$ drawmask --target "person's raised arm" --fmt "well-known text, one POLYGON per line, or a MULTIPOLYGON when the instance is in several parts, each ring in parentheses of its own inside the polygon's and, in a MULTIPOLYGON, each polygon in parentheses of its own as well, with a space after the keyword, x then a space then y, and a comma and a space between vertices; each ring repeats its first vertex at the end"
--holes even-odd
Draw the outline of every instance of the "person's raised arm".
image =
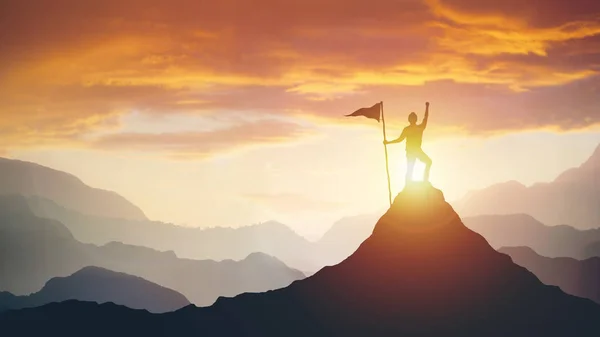
POLYGON ((384 141, 384 144, 388 144, 399 143, 403 141, 406 137, 405 131, 407 130, 405 129, 404 129, 401 134, 399 138, 396 139, 391 141, 384 141))
POLYGON ((429 112, 429 102, 426 102, 426 106, 424 119, 420 125, 422 128, 426 128, 428 120, 429 112))

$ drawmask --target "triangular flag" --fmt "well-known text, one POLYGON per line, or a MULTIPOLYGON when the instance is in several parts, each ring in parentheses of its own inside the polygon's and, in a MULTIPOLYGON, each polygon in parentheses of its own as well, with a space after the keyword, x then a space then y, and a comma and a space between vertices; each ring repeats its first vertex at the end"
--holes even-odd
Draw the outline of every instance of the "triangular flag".
POLYGON ((381 103, 378 103, 368 108, 363 108, 359 109, 351 114, 345 116, 362 116, 380 121, 381 113, 381 103))

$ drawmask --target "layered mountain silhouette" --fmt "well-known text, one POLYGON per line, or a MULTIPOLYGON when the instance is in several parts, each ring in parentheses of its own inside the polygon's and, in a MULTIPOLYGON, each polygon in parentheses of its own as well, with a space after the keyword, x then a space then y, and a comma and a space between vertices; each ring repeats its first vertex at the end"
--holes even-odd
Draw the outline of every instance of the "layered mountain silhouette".
POLYGON ((262 252, 280 259, 290 266, 303 270, 316 270, 321 267, 313 244, 284 225, 273 221, 239 228, 214 227, 210 228, 198 228, 184 227, 156 221, 121 219, 89 215, 66 208, 51 200, 37 196, 27 197, 27 202, 31 211, 38 216, 57 220, 66 225, 78 241, 102 245, 115 241, 162 250, 173 250, 178 256, 187 258, 219 260, 230 259, 240 260, 255 252, 262 252))
POLYGON ((287 286, 296 280, 306 278, 302 272, 290 268, 277 259, 262 253, 253 253, 241 261, 227 260, 220 261, 180 259, 172 252, 160 252, 150 249, 116 243, 111 243, 99 248, 102 266, 112 270, 126 272, 136 275, 180 292, 198 306, 210 305, 220 296, 233 296, 246 292, 262 292, 287 286))
POLYGON ((598 205, 600 198, 600 145, 589 159, 579 167, 566 170, 551 183, 538 183, 528 187, 514 181, 495 185, 485 189, 468 193, 463 199, 456 204, 459 211, 463 216, 471 216, 489 214, 528 214, 548 225, 560 225, 567 224, 579 229, 587 229, 600 227, 600 209, 598 205))
POLYGON ((327 259, 322 265, 330 265, 339 263, 353 253, 359 247, 362 242, 372 234, 374 224, 381 215, 366 214, 342 218, 333 224, 332 226, 317 243, 318 251, 327 255, 327 259))
POLYGON ((590 258, 582 261, 566 257, 551 258, 538 255, 533 249, 526 247, 504 247, 498 250, 510 256, 514 262, 526 268, 534 273, 543 283, 558 286, 567 293, 574 295, 591 299, 600 304, 600 257, 590 258))
POLYGON ((82 268, 91 265, 95 265, 95 259, 88 251, 88 247, 76 241, 66 227, 54 220, 39 218, 30 213, 22 199, 13 197, 0 196, 0 291, 7 291, 17 295, 26 295, 38 291, 52 277, 69 275, 82 268))
POLYGON ((359 244, 371 233, 376 216, 366 215, 347 217, 336 222, 328 232, 317 242, 308 241, 285 225, 274 221, 237 228, 214 227, 210 228, 192 228, 154 221, 118 219, 90 215, 68 209, 51 200, 37 196, 26 197, 30 210, 38 216, 58 220, 68 228, 76 239, 82 242, 100 245, 115 241, 128 244, 148 247, 163 251, 172 250, 182 258, 222 260, 227 259, 242 259, 254 252, 261 252, 278 258, 291 267, 304 271, 316 271, 326 265, 338 263, 356 250, 359 244))
POLYGON ((25 196, 39 196, 52 200, 65 207, 87 214, 107 217, 140 220, 147 219, 142 210, 121 196, 114 192, 93 188, 85 184, 78 178, 70 174, 33 163, 15 160, 0 158, 0 194, 17 194, 25 196))
POLYGON ((177 310, 191 303, 180 293, 145 280, 139 277, 121 273, 117 273, 106 269, 95 267, 87 267, 67 277, 57 277, 50 280, 39 292, 26 296, 17 296, 7 293, 0 294, 0 308, 7 310, 12 310, 30 307, 35 307, 54 302, 61 302, 69 300, 89 301, 100 303, 109 302, 126 306, 133 309, 144 309, 156 313, 162 313, 177 310))
POLYGON ((6 331, 30 337, 40 332, 74 336, 94 325, 94 335, 128 336, 132 333, 154 336, 202 335, 217 336, 488 336, 598 336, 600 332, 600 306, 589 300, 566 294, 557 287, 545 285, 528 270, 512 262, 510 257, 494 250, 482 236, 466 228, 440 191, 427 185, 414 185, 396 196, 393 206, 379 220, 371 236, 362 243, 355 253, 337 265, 324 268, 311 277, 293 283, 288 287, 259 294, 247 293, 231 298, 220 298, 211 307, 197 308, 190 306, 172 313, 152 315, 119 307, 77 302, 69 302, 0 314, 0 325, 6 331), (99 322, 114 322, 111 326, 99 322))
MULTIPOLYGON (((125 216, 117 212, 99 212, 75 207, 53 192, 23 188, 0 188, 0 194, 12 194, 24 196, 29 210, 39 217, 57 220, 66 226, 77 241, 99 245, 116 242, 151 248, 161 251, 173 251, 180 257, 194 259, 226 260, 227 259, 240 260, 255 252, 261 252, 278 258, 287 265, 305 272, 312 273, 327 265, 336 264, 351 254, 365 238, 370 235, 378 215, 363 215, 346 217, 334 223, 330 230, 317 242, 312 242, 297 234, 286 225, 273 221, 237 228, 214 227, 210 228, 190 228, 157 221, 148 221, 145 217, 125 216)), ((2 170, 2 162, 7 167, 20 170, 21 176, 14 178, 27 186, 30 174, 54 179, 53 187, 57 190, 79 190, 74 185, 93 190, 85 185, 77 178, 69 174, 31 163, 0 158, 0 174, 2 170)), ((83 192, 80 200, 90 199, 83 192)), ((113 195, 118 195, 113 192, 101 191, 113 195)))
POLYGON ((527 214, 515 214, 511 215, 488 215, 464 218, 464 224, 472 230, 484 236, 493 248, 525 246, 529 247, 545 257, 572 257, 578 259, 583 259, 595 256, 600 256, 600 249, 596 252, 589 247, 596 242, 600 242, 600 229, 578 230, 572 227, 564 225, 554 226, 546 226, 527 214))
POLYGON ((23 197, 11 196, 0 196, 0 286, 0 290, 10 292, 16 295, 26 295, 39 291, 48 280, 55 277, 70 275, 87 266, 96 266, 111 270, 141 277, 149 281, 180 292, 196 305, 210 305, 220 296, 232 296, 245 292, 256 292, 285 287, 295 280, 306 277, 302 272, 290 268, 280 261, 270 256, 260 253, 254 253, 239 261, 227 260, 222 261, 181 259, 173 251, 161 252, 153 249, 114 242, 101 246, 81 243, 75 240, 67 228, 58 221, 35 216, 28 209, 27 202, 23 197))

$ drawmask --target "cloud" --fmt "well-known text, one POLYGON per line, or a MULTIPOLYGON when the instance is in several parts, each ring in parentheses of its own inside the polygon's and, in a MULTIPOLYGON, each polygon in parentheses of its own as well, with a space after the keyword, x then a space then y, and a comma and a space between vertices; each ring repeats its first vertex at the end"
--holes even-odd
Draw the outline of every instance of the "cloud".
POLYGON ((454 21, 469 24, 505 27, 506 30, 525 27, 542 29, 559 27, 569 23, 578 22, 595 21, 599 20, 600 5, 597 1, 589 0, 575 0, 567 2, 560 0, 530 0, 526 1, 510 0, 499 2, 471 0, 425 0, 436 15, 446 17, 454 21))
MULTIPOLYGON (((428 100, 447 114, 437 120, 441 127, 471 133, 499 132, 540 127, 564 129, 594 125, 600 118, 600 112, 584 104, 600 104, 595 88, 600 67, 600 6, 597 1, 513 0, 498 2, 467 0, 384 0, 373 2, 350 2, 342 0, 307 0, 303 1, 265 0, 250 1, 236 0, 143 0, 34 0, 30 1, 4 0, 0 12, 0 22, 11 29, 0 29, 0 132, 0 148, 34 146, 91 146, 115 149, 117 140, 139 148, 161 148, 145 145, 161 139, 167 142, 180 138, 181 146, 168 146, 187 153, 183 140, 205 136, 125 134, 99 141, 88 135, 118 129, 120 116, 136 111, 148 114, 224 114, 232 111, 306 118, 313 121, 344 123, 339 117, 372 102, 385 100, 387 108, 414 110, 428 100), (574 119, 564 117, 566 101, 574 119)), ((282 136, 273 141, 285 141, 295 138, 282 136)))
MULTIPOLYGON (((586 0, 578 0, 567 5, 561 1, 551 1, 541 4, 537 1, 476 2, 468 0, 427 0, 433 12, 441 21, 434 23, 444 32, 435 38, 440 47, 460 54, 485 56, 478 60, 496 75, 503 74, 508 75, 505 79, 515 80, 510 86, 515 89, 540 86, 562 84, 589 77, 598 74, 598 52, 594 53, 595 60, 582 58, 559 64, 557 61, 576 54, 583 41, 589 42, 595 37, 600 35, 600 5, 586 0), (518 55, 521 62, 512 62, 508 55, 518 55)), ((590 50, 591 42, 586 49, 590 50)))
POLYGON ((311 133, 310 129, 291 122, 285 122, 274 120, 259 120, 259 121, 239 123, 231 126, 210 131, 198 132, 143 133, 130 132, 126 133, 114 133, 97 137, 89 142, 93 148, 115 151, 123 150, 128 151, 139 151, 155 153, 161 153, 175 159, 194 159, 211 157, 257 146, 269 145, 284 142, 293 142, 303 138, 311 133))
POLYGON ((339 209, 344 206, 343 203, 319 200, 313 199, 299 194, 289 193, 267 194, 259 193, 245 194, 244 197, 264 207, 266 207, 276 212, 281 213, 315 212, 328 212, 339 209))

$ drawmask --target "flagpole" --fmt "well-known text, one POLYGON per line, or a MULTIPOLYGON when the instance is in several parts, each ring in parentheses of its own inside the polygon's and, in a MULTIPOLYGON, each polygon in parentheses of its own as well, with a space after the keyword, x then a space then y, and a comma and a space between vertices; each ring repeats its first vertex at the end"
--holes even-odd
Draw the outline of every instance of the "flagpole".
MULTIPOLYGON (((389 199, 390 207, 392 206, 392 198, 391 187, 389 169, 388 159, 387 144, 384 143, 385 156, 386 164, 386 168, 388 187, 388 195, 389 199)), ((383 101, 381 101, 380 104, 381 113, 381 117, 383 125, 383 136, 385 142, 386 140, 386 131, 383 106, 383 101)))

